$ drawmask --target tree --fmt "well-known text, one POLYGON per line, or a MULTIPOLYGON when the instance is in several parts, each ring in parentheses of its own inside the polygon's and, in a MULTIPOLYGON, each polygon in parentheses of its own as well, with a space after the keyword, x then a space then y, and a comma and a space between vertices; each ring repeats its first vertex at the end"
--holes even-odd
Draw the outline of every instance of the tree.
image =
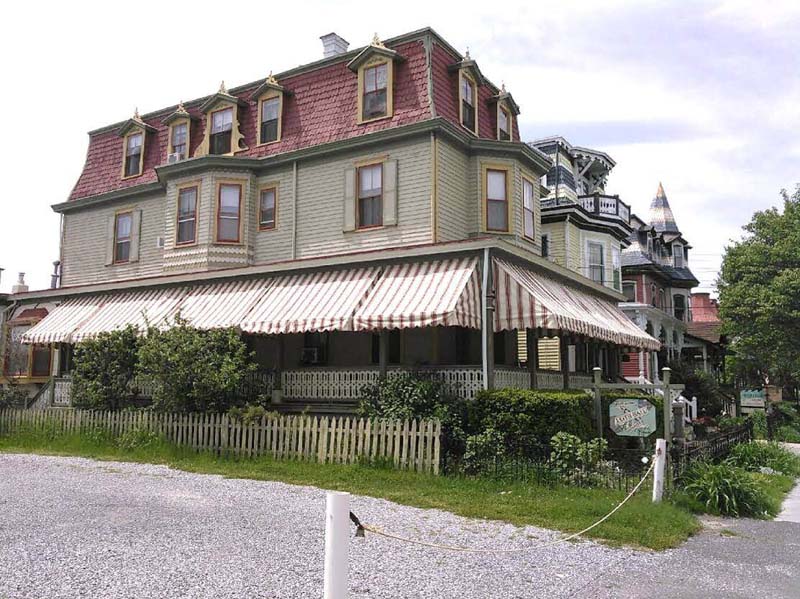
POLYGON ((793 385, 800 379, 800 281, 800 185, 792 196, 783 190, 783 211, 773 208, 755 213, 750 223, 743 227, 747 235, 726 249, 719 278, 717 283, 720 295, 720 315, 723 322, 723 330, 731 339, 737 358, 736 364, 742 373, 755 371, 764 383, 768 379, 771 384, 793 385))
POLYGON ((256 369, 245 344, 234 328, 204 331, 190 327, 188 322, 178 316, 173 326, 163 330, 152 326, 142 341, 138 354, 139 361, 138 372, 153 382, 153 408, 163 411, 192 412, 225 412, 236 402, 238 390, 248 375, 256 369))
POLYGON ((75 407, 89 409, 115 410, 128 406, 131 398, 129 386, 134 374, 137 361, 137 353, 140 340, 136 329, 129 326, 124 329, 108 333, 101 333, 96 338, 83 341, 76 345, 74 356, 74 369, 72 375, 72 400, 75 407))

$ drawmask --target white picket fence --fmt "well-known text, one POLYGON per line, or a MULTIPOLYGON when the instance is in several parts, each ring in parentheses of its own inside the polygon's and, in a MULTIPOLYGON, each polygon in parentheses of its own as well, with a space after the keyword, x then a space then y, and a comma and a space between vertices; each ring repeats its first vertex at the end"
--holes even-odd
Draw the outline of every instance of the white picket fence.
POLYGON ((249 423, 234 419, 224 414, 185 414, 142 411, 24 410, 0 409, 0 435, 26 431, 47 431, 52 434, 78 433, 101 429, 116 437, 138 430, 152 431, 177 445, 195 450, 247 457, 267 455, 277 459, 290 459, 329 463, 349 464, 361 462, 379 462, 391 464, 396 468, 438 474, 441 448, 441 425, 439 420, 375 420, 351 417, 268 416, 249 423))

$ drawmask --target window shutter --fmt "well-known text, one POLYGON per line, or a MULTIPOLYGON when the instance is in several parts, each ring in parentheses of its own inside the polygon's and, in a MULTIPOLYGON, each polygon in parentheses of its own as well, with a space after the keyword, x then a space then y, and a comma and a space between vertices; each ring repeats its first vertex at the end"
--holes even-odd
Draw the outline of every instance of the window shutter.
POLYGON ((141 225, 141 219, 142 211, 138 209, 132 211, 132 219, 131 240, 129 262, 137 262, 139 259, 140 233, 141 225))
POLYGON ((354 231, 356 227, 356 168, 347 168, 345 171, 345 180, 344 199, 343 231, 354 231))
POLYGON ((111 215, 107 217, 106 249, 106 262, 105 260, 106 267, 112 265, 114 261, 114 251, 115 229, 115 215, 111 215))
POLYGON ((383 220, 384 225, 397 225, 398 219, 397 184, 397 160, 389 160, 384 163, 383 199, 384 203, 383 210, 384 213, 383 220))

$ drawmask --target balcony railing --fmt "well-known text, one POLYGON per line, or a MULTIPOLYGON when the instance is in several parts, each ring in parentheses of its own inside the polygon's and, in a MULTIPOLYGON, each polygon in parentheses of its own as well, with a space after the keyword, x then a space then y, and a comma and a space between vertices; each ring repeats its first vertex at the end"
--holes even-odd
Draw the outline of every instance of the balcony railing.
POLYGON ((615 216, 627 223, 630 221, 630 207, 619 199, 618 195, 608 195, 596 193, 594 194, 578 196, 578 200, 581 206, 587 211, 594 214, 608 216, 615 216))

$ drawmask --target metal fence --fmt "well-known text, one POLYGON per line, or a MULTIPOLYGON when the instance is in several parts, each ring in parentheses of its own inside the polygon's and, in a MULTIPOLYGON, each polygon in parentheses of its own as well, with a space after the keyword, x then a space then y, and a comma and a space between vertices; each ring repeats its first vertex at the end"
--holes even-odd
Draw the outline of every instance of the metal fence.
POLYGON ((673 480, 677 481, 686 469, 694 463, 700 461, 718 461, 728 456, 732 448, 736 445, 754 440, 753 425, 752 419, 748 419, 744 424, 710 436, 703 440, 689 442, 672 447, 670 458, 672 466, 673 480))

